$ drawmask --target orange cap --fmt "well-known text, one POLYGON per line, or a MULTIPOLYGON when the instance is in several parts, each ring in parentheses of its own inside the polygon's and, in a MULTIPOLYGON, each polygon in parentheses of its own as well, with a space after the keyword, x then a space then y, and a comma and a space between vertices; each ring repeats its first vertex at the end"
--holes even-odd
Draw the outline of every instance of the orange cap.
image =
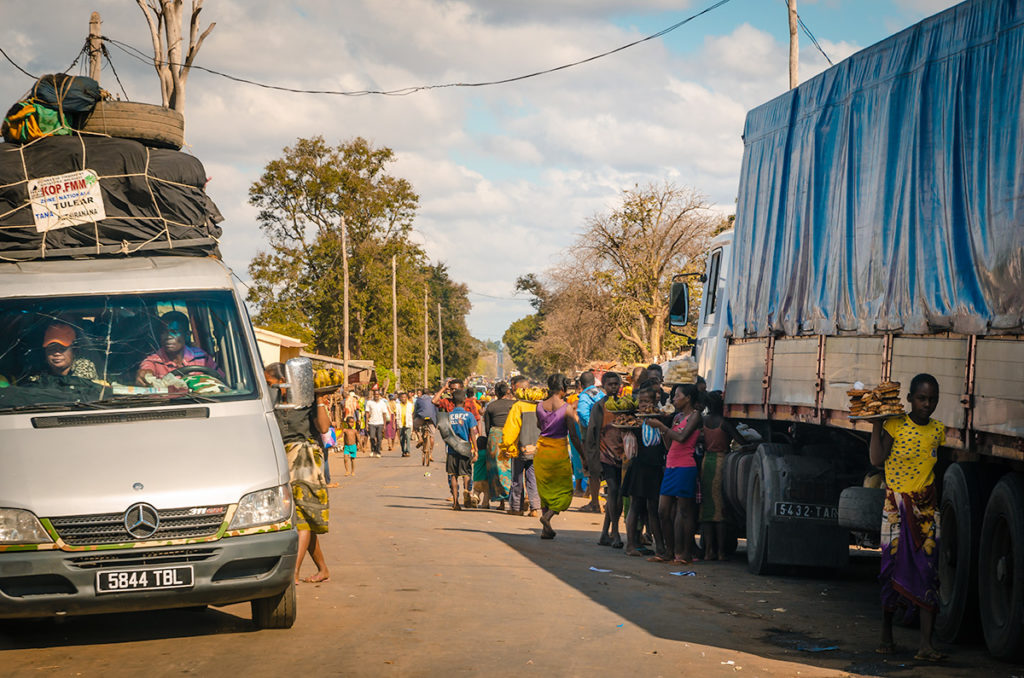
POLYGON ((69 325, 61 323, 56 323, 49 326, 44 334, 43 343, 44 348, 52 343, 57 343, 65 347, 71 346, 74 342, 76 338, 75 330, 69 325))

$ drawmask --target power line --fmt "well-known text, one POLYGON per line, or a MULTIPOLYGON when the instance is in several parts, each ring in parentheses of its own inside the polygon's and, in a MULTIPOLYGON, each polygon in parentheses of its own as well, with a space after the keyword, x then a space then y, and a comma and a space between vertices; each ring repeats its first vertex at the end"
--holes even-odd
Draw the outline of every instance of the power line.
POLYGON ((0 47, 0 52, 6 59, 9 62, 20 72, 34 80, 38 79, 37 76, 33 75, 23 68, 18 64, 0 47))
POLYGON ((519 301, 524 302, 530 302, 530 299, 519 297, 508 297, 496 296, 477 292, 470 290, 468 293, 472 295, 484 297, 492 299, 503 300, 519 301))
MULTIPOLYGON (((591 62, 663 36, 702 16, 726 4, 731 0, 718 0, 717 2, 694 14, 653 34, 618 47, 574 62, 526 74, 495 80, 476 82, 458 82, 408 87, 392 90, 365 90, 349 91, 300 89, 268 84, 232 75, 194 64, 191 68, 203 71, 238 82, 272 90, 306 94, 320 94, 355 97, 372 95, 405 96, 421 91, 448 88, 462 88, 490 86, 511 83, 553 73, 591 62)), ((102 36, 103 40, 110 42, 126 53, 151 65, 156 63, 155 59, 147 55, 137 48, 109 37, 102 36)), ((165 63, 171 67, 179 67, 183 64, 165 63)))
MULTIPOLYGON (((812 43, 815 48, 819 51, 826 60, 830 66, 834 66, 834 64, 822 47, 817 39, 806 24, 798 12, 797 14, 797 19, 800 27, 812 43)), ((788 6, 787 0, 782 0, 782 2, 788 6)))
POLYGON ((121 82, 109 53, 105 45, 102 45, 102 53, 110 67, 117 82, 125 96, 125 100, 130 102, 130 98, 129 98, 122 82, 121 82))

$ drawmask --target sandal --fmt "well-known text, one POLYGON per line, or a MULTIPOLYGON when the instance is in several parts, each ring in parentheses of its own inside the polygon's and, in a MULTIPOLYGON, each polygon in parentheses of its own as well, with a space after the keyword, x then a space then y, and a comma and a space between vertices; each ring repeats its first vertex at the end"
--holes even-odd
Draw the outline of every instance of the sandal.
POLYGON ((672 562, 670 558, 656 554, 647 558, 647 562, 668 563, 672 562))
POLYGON ((947 655, 935 650, 926 650, 917 652, 914 657, 915 660, 937 663, 943 662, 949 659, 947 655))

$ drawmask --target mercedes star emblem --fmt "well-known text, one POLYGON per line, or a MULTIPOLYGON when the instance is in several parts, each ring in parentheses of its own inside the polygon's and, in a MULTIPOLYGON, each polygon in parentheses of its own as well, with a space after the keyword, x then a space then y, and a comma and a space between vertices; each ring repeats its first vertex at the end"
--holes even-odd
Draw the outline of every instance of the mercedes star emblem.
POLYGON ((124 525, 128 533, 136 539, 145 539, 153 536, 156 532, 159 526, 159 515, 157 511, 153 506, 143 503, 133 504, 125 513, 124 520, 124 525))

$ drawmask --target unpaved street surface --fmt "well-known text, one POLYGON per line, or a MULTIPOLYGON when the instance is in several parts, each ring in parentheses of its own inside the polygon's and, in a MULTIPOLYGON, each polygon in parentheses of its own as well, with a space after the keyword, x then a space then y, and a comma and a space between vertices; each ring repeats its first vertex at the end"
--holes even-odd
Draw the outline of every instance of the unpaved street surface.
MULTIPOLYGON (((341 487, 332 491, 331 530, 324 545, 332 573, 329 583, 299 586, 299 620, 289 631, 254 631, 246 604, 217 609, 71 618, 57 622, 7 622, 0 626, 0 676, 294 676, 601 676, 816 676, 873 675, 939 678, 947 676, 1024 676, 1024 667, 994 662, 979 645, 948 648, 952 659, 942 667, 915 663, 910 652, 889 658, 877 656, 877 559, 862 555, 840 575, 754 577, 747 573, 741 555, 732 563, 694 563, 695 576, 672 576, 679 568, 625 556, 622 551, 597 546, 598 517, 573 510, 555 518, 556 540, 541 541, 537 520, 484 510, 452 511, 446 501, 444 464, 433 464, 427 477, 417 458, 402 459, 393 453, 381 459, 359 459, 357 477, 339 479, 341 487)), ((912 648, 917 630, 897 628, 897 642, 912 648)), ((333 455, 334 475, 341 476, 341 458, 333 455)), ((308 560, 303 575, 314 572, 308 560)))

